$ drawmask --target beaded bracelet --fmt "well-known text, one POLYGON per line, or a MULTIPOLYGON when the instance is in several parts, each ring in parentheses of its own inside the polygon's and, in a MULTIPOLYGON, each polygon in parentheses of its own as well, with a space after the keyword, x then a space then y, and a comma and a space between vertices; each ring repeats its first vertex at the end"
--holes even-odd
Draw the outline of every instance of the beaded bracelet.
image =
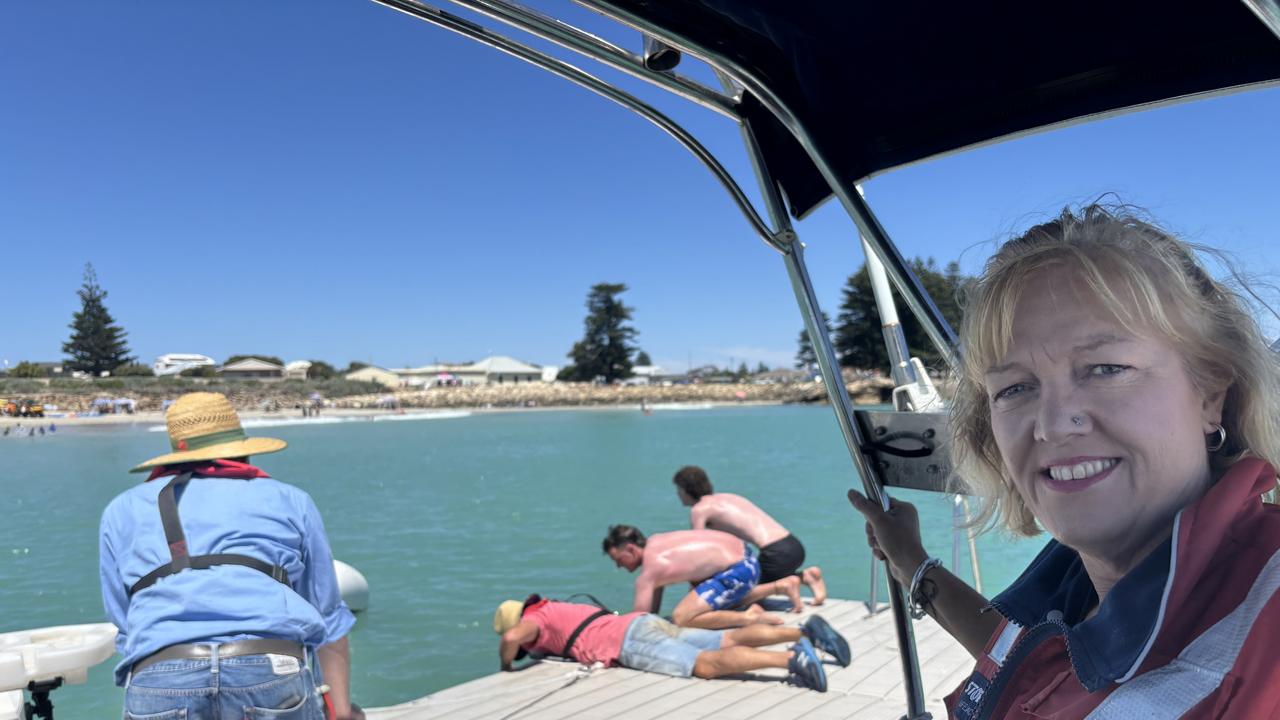
POLYGON ((908 607, 911 617, 917 620, 923 618, 926 613, 924 606, 917 598, 920 582, 927 571, 942 564, 941 560, 936 557, 928 557, 921 563, 913 574, 908 593, 908 607))

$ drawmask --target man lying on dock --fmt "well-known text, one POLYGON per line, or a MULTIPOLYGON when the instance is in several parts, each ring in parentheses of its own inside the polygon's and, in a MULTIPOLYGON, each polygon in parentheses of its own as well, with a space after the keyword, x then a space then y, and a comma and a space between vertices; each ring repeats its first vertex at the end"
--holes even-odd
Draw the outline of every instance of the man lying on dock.
POLYGON ((757 624, 781 624, 781 619, 767 613, 754 602, 773 593, 770 588, 757 588, 760 571, 759 561, 741 539, 717 530, 692 530, 663 533, 647 538, 637 528, 627 525, 612 525, 603 543, 603 550, 617 565, 631 572, 641 569, 640 575, 636 578, 633 610, 637 612, 656 612, 661 608, 662 593, 665 586, 687 582, 695 587, 681 599, 671 614, 672 622, 681 627, 720 629, 757 624), (732 610, 737 607, 746 607, 744 611, 732 610))
POLYGON ((787 529, 749 500, 733 493, 715 493, 705 471, 699 466, 682 467, 673 478, 680 501, 690 509, 690 523, 693 530, 712 529, 727 532, 755 545, 759 550, 760 575, 759 585, 766 588, 769 594, 784 594, 791 600, 794 612, 801 612, 800 584, 808 586, 813 593, 813 605, 820 605, 826 600, 827 592, 820 568, 813 566, 800 571, 805 558, 805 547, 787 529))
POLYGON ((788 681, 824 693, 827 688, 826 675, 814 647, 833 656, 843 668, 850 664, 850 650, 846 640, 818 615, 811 616, 802 626, 753 625, 729 630, 678 628, 655 614, 638 612, 618 616, 594 605, 551 601, 532 595, 526 601, 508 600, 500 605, 494 615, 494 631, 501 635, 500 656, 502 671, 513 670, 513 662, 528 654, 563 657, 589 666, 596 663, 680 677, 714 678, 772 667, 788 669, 788 681), (794 643, 788 651, 763 650, 759 647, 787 642, 794 643))

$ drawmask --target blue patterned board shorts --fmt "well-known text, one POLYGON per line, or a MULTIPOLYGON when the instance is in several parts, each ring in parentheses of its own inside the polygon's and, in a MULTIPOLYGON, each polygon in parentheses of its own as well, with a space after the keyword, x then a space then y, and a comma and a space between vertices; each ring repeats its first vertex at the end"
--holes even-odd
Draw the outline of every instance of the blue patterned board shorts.
POLYGON ((692 677, 695 661, 701 652, 720 649, 724 631, 679 627, 651 613, 637 618, 630 624, 624 637, 618 664, 633 669, 681 677, 692 677))
POLYGON ((707 603, 713 611, 734 607, 758 584, 760 576, 760 565, 757 557, 748 552, 743 560, 697 585, 695 591, 700 599, 707 603))
POLYGON ((125 693, 124 720, 242 720, 246 718, 270 718, 274 720, 324 720, 323 700, 316 692, 311 668, 291 657, 278 655, 248 655, 213 659, 179 659, 157 662, 130 676, 125 693))

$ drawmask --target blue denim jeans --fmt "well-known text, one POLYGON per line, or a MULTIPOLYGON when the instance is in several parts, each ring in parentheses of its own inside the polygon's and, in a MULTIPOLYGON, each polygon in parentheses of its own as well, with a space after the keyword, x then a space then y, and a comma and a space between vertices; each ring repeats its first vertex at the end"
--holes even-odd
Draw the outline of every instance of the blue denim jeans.
POLYGON ((181 659, 158 662, 130 675, 125 694, 124 720, 243 720, 255 718, 271 718, 275 720, 324 720, 323 701, 315 690, 315 682, 309 664, 282 655, 253 655, 219 658, 181 659))
POLYGON ((679 627, 653 614, 637 617, 626 630, 618 664, 633 669, 687 678, 692 675, 697 656, 702 652, 720 649, 725 631, 679 627))

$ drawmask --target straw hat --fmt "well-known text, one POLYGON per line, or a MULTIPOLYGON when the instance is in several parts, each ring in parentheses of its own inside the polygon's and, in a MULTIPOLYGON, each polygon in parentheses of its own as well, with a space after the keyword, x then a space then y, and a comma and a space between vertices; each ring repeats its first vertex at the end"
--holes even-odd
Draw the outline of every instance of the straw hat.
POLYGON ((493 625, 495 633, 501 635, 519 623, 521 619, 525 604, 520 601, 512 599, 504 602, 499 605, 494 615, 493 625))
POLYGON ((197 461, 241 457, 276 452, 285 448, 287 443, 279 439, 260 437, 246 437, 236 412, 226 397, 220 393, 196 392, 182 395, 166 411, 166 423, 171 446, 174 452, 153 458, 133 468, 130 472, 140 472, 158 466, 197 461))

